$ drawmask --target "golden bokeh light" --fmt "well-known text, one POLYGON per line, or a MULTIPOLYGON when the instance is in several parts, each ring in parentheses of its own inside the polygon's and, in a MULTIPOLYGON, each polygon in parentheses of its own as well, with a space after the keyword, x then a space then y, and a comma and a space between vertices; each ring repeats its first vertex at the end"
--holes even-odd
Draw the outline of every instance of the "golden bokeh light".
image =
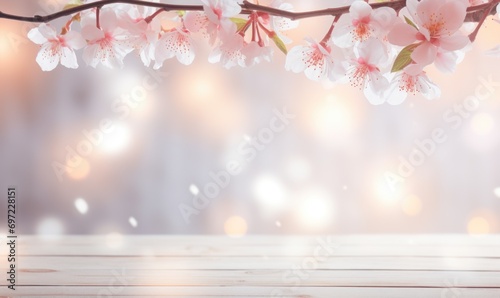
POLYGON ((490 233, 490 228, 491 230, 490 224, 486 218, 479 216, 475 216, 470 219, 467 226, 468 233, 472 235, 486 234, 490 233))
POLYGON ((354 109, 348 101, 337 98, 330 94, 326 96, 325 100, 312 106, 310 114, 310 120, 313 131, 320 137, 328 137, 341 134, 343 135, 351 133, 354 129, 356 124, 355 120, 356 118, 354 109))
POLYGON ((409 216, 416 216, 420 214, 422 210, 422 203, 421 199, 417 196, 413 194, 404 199, 402 203, 402 209, 405 214, 409 216))
POLYGON ((380 178, 375 181, 373 191, 376 198, 382 203, 386 205, 390 205, 394 206, 400 203, 402 199, 402 191, 401 187, 391 186, 387 180, 381 174, 380 178))
POLYGON ((225 221, 224 226, 224 230, 226 235, 230 237, 238 238, 239 237, 243 237, 247 232, 247 222, 242 217, 238 216, 231 216, 225 221))
POLYGON ((76 165, 72 164, 72 162, 68 160, 66 163, 66 172, 69 178, 73 179, 74 180, 82 180, 86 178, 89 174, 91 170, 90 164, 87 160, 82 158, 78 164, 76 165))

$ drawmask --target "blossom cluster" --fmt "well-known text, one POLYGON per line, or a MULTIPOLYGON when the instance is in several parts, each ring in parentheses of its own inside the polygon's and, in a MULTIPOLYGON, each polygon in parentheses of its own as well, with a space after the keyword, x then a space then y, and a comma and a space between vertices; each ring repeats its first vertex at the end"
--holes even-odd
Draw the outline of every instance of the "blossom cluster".
MULTIPOLYGON (((59 32, 51 24, 43 23, 29 32, 28 37, 41 47, 36 59, 43 71, 53 70, 59 64, 69 68, 78 68, 78 63, 75 51, 83 49, 83 61, 94 68, 100 64, 110 68, 121 68, 126 55, 136 53, 144 64, 158 70, 166 60, 175 58, 184 65, 189 65, 194 61, 196 53, 195 36, 201 35, 212 48, 208 58, 210 63, 220 63, 227 69, 235 66, 247 67, 266 61, 270 62, 277 48, 286 55, 285 69, 297 73, 303 72, 308 79, 320 81, 324 80, 349 83, 354 87, 361 89, 370 103, 379 104, 386 102, 393 105, 402 103, 409 94, 419 93, 429 99, 440 97, 440 89, 428 76, 425 69, 432 64, 441 72, 453 72, 470 43, 465 22, 468 7, 488 3, 488 0, 407 0, 405 7, 397 11, 389 6, 373 6, 363 0, 344 0, 350 11, 335 17, 331 26, 323 38, 305 38, 305 43, 286 49, 292 41, 286 35, 286 31, 298 27, 298 21, 261 11, 242 11, 241 4, 236 0, 201 0, 203 9, 198 11, 168 11, 147 6, 115 3, 74 13, 59 32)), ((292 5, 281 0, 273 0, 267 6, 283 11, 293 11, 292 5)), ((84 4, 82 0, 74 1, 67 6, 72 7, 84 4)))

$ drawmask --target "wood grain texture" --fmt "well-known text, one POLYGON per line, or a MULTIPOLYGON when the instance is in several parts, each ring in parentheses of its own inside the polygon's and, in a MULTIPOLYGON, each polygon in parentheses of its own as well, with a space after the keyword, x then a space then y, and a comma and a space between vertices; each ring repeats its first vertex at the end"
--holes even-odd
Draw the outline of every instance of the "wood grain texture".
MULTIPOLYGON (((20 236, 18 246, 18 268, 16 296, 45 297, 268 297, 442 297, 458 298, 471 297, 491 297, 500 298, 500 235, 475 237, 463 235, 423 235, 419 236, 391 235, 317 236, 249 236, 238 239, 221 236, 66 236, 54 238, 31 236, 20 236)), ((6 280, 2 277, 0 292, 1 297, 14 296, 6 286, 6 280)), ((6 248, 1 246, 0 251, 4 257, 0 261, 2 273, 7 271, 6 248)))

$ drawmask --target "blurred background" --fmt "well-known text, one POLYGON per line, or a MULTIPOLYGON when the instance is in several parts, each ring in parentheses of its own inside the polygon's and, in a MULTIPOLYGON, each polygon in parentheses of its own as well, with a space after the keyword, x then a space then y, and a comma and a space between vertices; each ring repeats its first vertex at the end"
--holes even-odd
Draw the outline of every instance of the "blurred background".
MULTIPOLYGON (((52 72, 42 72, 34 59, 39 48, 25 37, 34 24, 0 20, 0 185, 4 202, 8 185, 17 187, 19 234, 223 234, 241 236, 246 234, 383 233, 499 233, 500 227, 500 87, 496 87, 489 98, 476 105, 467 100, 481 84, 479 77, 500 81, 499 58, 485 56, 483 52, 500 43, 500 25, 489 20, 481 31, 477 41, 453 74, 445 75, 430 67, 428 74, 442 89, 442 98, 432 101, 412 95, 400 106, 371 106, 360 91, 347 85, 336 86, 310 81, 303 75, 284 71, 285 56, 275 50, 275 61, 246 69, 236 68, 229 70, 207 62, 208 49, 203 39, 198 39, 198 53, 193 65, 186 67, 171 59, 158 71, 146 68, 134 54, 127 56, 124 69, 88 68, 77 52, 80 68, 74 71, 60 66, 52 72), (431 138, 435 129, 441 130, 446 139, 429 154, 419 155, 415 142, 431 138), (413 159, 423 156, 414 169, 391 188, 387 180, 388 173, 397 174, 403 159, 409 161, 413 152, 413 159), (293 115, 277 132, 271 122, 284 110, 293 115), (464 103, 469 104, 464 113, 459 112, 464 103)), ((50 0, 26 1, 0 0, 0 11, 22 15, 45 14, 60 10, 65 1, 50 0)), ((331 18, 317 18, 301 21, 300 27, 289 34, 298 44, 304 36, 321 39, 330 24, 331 18)), ((297 11, 328 7, 329 1, 292 1, 297 11)), ((6 203, 1 202, 0 222, 6 223, 6 203)), ((1 224, 0 234, 6 234, 6 225, 1 224)), ((53 22, 58 27, 64 20, 53 22)))

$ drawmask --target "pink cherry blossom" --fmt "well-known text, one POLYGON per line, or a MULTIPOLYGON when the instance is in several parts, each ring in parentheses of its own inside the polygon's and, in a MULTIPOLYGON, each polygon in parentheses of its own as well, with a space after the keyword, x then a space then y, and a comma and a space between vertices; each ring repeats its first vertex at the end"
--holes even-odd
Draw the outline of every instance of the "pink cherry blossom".
POLYGON ((329 42, 317 42, 311 39, 306 39, 309 45, 296 46, 289 51, 286 58, 285 69, 297 73, 304 72, 307 78, 314 80, 321 80, 327 78, 334 81, 344 76, 345 69, 340 58, 334 45, 329 42))
POLYGON ((273 49, 269 46, 261 45, 255 41, 249 43, 245 43, 243 47, 240 51, 245 58, 245 66, 249 67, 264 61, 272 62, 271 61, 273 53, 273 49))
POLYGON ((51 71, 60 63, 64 66, 70 68, 77 68, 78 66, 77 59, 74 51, 79 49, 85 46, 85 41, 77 31, 70 31, 63 35, 58 35, 54 29, 48 24, 43 23, 36 28, 31 29, 28 34, 28 38, 37 44, 41 45, 41 48, 36 58, 37 63, 38 63, 43 71, 51 71))
MULTIPOLYGON (((291 43, 291 39, 286 36, 284 32, 297 28, 299 24, 299 21, 277 16, 273 16, 266 13, 259 13, 259 22, 264 25, 268 27, 277 34, 280 39, 286 44, 291 43)), ((276 8, 282 10, 289 11, 293 11, 293 7, 292 5, 281 0, 275 0, 270 3, 270 7, 276 8)))
POLYGON ((406 46, 418 42, 418 45, 411 54, 411 58, 418 64, 427 65, 433 62, 436 59, 439 48, 445 51, 455 51, 464 48, 469 42, 468 38, 459 31, 464 21, 466 14, 466 6, 462 1, 446 0, 423 0, 419 2, 416 0, 407 0, 407 6, 408 10, 417 28, 402 21, 395 25, 388 36, 388 40, 393 44, 400 46, 406 46))
POLYGON ((380 104, 385 101, 383 94, 388 85, 388 80, 383 75, 379 67, 381 65, 387 60, 388 55, 384 45, 378 40, 373 38, 368 40, 359 47, 355 54, 354 58, 350 60, 350 65, 348 68, 347 73, 352 86, 362 88, 369 102, 373 104, 380 104))
POLYGON ((434 64, 439 71, 446 73, 451 73, 455 71, 456 67, 456 65, 462 61, 465 55, 464 51, 458 50, 460 51, 445 51, 441 49, 439 49, 436 56, 436 61, 435 59, 434 64))
POLYGON ((245 42, 243 36, 234 32, 231 33, 223 32, 221 36, 223 40, 212 51, 209 56, 209 63, 222 63, 223 67, 227 69, 231 68, 238 65, 242 67, 246 66, 245 57, 241 50, 244 48, 245 42))
POLYGON ((209 22, 210 22, 209 27, 213 27, 208 30, 210 34, 216 31, 224 30, 229 31, 234 24, 229 18, 233 17, 237 15, 241 12, 241 8, 236 0, 202 0, 203 5, 205 14, 209 22))
POLYGON ((236 30, 236 25, 229 18, 234 17, 240 13, 241 9, 236 0, 202 0, 204 12, 187 12, 183 19, 184 25, 188 31, 193 33, 202 32, 209 40, 210 45, 214 45, 220 36, 222 31, 231 33, 236 30))
POLYGON ((486 3, 489 1, 487 0, 462 0, 465 1, 468 6, 474 6, 486 3))
POLYGON ((123 26, 130 34, 128 41, 140 57, 145 66, 149 66, 154 59, 155 47, 158 40, 161 28, 161 22, 159 16, 148 21, 147 18, 155 13, 157 9, 150 7, 140 7, 134 6, 128 10, 124 18, 123 26))
POLYGON ((195 52, 192 38, 191 37, 189 31, 182 27, 178 27, 164 33, 157 43, 155 53, 155 62, 154 69, 158 69, 162 66, 164 61, 171 58, 176 57, 179 62, 185 65, 190 65, 194 60, 195 56, 195 52))
POLYGON ((128 41, 128 32, 119 26, 119 20, 115 12, 111 9, 103 9, 100 13, 100 29, 88 19, 87 23, 81 29, 83 37, 87 39, 87 46, 84 50, 83 57, 85 62, 92 67, 96 67, 99 63, 110 68, 118 67, 119 68, 123 67, 123 60, 125 56, 133 50, 128 41))
POLYGON ((363 1, 356 1, 351 4, 349 13, 341 16, 332 33, 332 38, 335 44, 340 47, 351 47, 357 42, 362 42, 367 40, 372 37, 383 37, 384 33, 387 33, 396 19, 396 12, 391 8, 384 7, 373 10, 369 4, 363 1))
POLYGON ((440 88, 431 81, 423 70, 421 65, 415 64, 411 64, 395 75, 391 81, 386 93, 387 102, 392 105, 397 105, 402 103, 406 98, 408 94, 414 95, 418 93, 422 94, 425 98, 430 99, 438 98, 441 94, 440 88))

